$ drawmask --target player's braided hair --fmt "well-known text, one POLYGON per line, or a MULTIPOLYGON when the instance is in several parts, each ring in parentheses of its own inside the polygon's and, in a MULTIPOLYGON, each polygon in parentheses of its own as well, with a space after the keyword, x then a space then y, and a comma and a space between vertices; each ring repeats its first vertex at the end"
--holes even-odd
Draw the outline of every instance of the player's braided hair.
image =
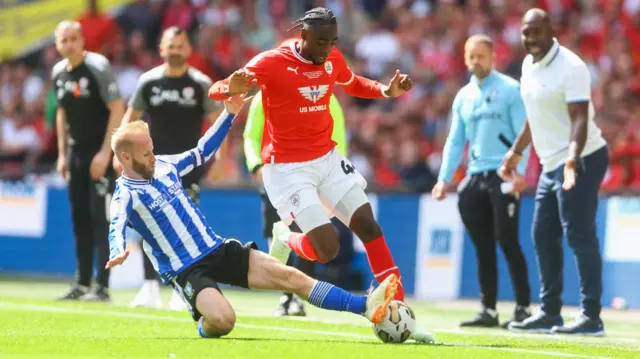
POLYGON ((307 11, 303 17, 298 19, 293 22, 293 26, 289 30, 300 28, 307 30, 310 26, 317 25, 328 25, 337 24, 337 19, 333 12, 327 8, 318 7, 307 11))

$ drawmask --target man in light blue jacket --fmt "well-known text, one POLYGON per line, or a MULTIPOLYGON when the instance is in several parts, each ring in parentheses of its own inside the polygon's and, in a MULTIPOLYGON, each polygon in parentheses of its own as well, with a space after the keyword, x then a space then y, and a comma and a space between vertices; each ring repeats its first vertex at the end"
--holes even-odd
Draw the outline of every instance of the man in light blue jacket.
POLYGON ((518 232, 519 193, 526 186, 523 177, 527 161, 523 160, 517 170, 516 179, 511 183, 504 183, 496 172, 500 168, 502 159, 526 121, 525 109, 519 91, 519 82, 494 70, 495 56, 491 39, 483 35, 476 35, 469 38, 465 45, 465 64, 473 75, 470 82, 459 91, 453 103, 451 129, 444 148, 443 161, 437 183, 432 192, 433 197, 438 200, 444 199, 450 182, 458 166, 467 142, 469 158, 466 177, 459 186, 458 206, 462 220, 475 246, 477 259, 482 305, 482 311, 470 321, 462 322, 461 326, 488 327, 500 326, 496 310, 497 294, 497 269, 496 242, 499 242, 509 266, 517 304, 512 319, 502 324, 506 328, 511 321, 520 322, 530 316, 530 290, 527 265, 519 243, 518 232))

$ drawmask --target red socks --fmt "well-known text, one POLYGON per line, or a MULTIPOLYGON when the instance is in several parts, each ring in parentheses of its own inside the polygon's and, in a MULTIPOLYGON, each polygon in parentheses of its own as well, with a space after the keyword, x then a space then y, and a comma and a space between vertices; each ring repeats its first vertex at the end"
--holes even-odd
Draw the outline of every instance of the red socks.
MULTIPOLYGON (((384 236, 382 236, 364 244, 369 263, 372 270, 377 281, 380 282, 384 281, 391 273, 395 274, 401 279, 400 272, 394 261, 386 243, 384 236)), ((404 301, 404 290, 401 283, 400 284, 394 300, 404 301)))
MULTIPOLYGON (((401 279, 400 272, 394 261, 386 243, 384 235, 374 240, 364 244, 369 263, 375 277, 378 282, 383 282, 391 273, 395 274, 401 279)), ((294 232, 289 235, 288 242, 289 247, 300 257, 308 261, 319 261, 314 249, 307 236, 301 233, 294 232)), ((404 290, 400 282, 395 299, 400 301, 404 301, 404 290)))
POLYGON ((323 263, 325 263, 319 260, 312 245, 306 235, 302 233, 297 233, 293 232, 289 235, 288 242, 287 240, 289 246, 297 255, 306 260, 311 262, 316 261, 323 263))

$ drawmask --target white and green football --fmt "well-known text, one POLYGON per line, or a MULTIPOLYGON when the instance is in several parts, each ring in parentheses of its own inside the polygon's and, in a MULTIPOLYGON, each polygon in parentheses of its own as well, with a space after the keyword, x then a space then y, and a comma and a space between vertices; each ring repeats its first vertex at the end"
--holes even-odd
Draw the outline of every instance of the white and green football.
POLYGON ((380 323, 373 325, 375 335, 383 342, 396 344, 403 343, 409 338, 416 328, 416 323, 415 316, 411 308, 401 301, 394 300, 389 304, 388 309, 383 321, 380 323))

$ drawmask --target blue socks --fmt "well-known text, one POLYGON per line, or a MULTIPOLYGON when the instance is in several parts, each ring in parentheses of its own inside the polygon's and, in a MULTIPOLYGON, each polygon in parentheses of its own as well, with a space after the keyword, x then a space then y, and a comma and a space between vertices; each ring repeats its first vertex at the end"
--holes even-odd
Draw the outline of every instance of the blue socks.
POLYGON ((204 331, 203 326, 204 317, 201 317, 199 321, 198 327, 198 331, 199 335, 203 338, 219 338, 219 336, 213 336, 209 335, 204 331))
POLYGON ((366 311, 366 304, 367 298, 363 296, 357 296, 348 292, 343 289, 326 282, 318 281, 312 289, 308 301, 312 305, 325 309, 337 311, 346 311, 361 315, 366 311))
POLYGON ((201 317, 199 321, 198 327, 198 331, 199 335, 203 338, 209 338, 209 336, 204 332, 203 327, 203 321, 204 317, 201 317))

